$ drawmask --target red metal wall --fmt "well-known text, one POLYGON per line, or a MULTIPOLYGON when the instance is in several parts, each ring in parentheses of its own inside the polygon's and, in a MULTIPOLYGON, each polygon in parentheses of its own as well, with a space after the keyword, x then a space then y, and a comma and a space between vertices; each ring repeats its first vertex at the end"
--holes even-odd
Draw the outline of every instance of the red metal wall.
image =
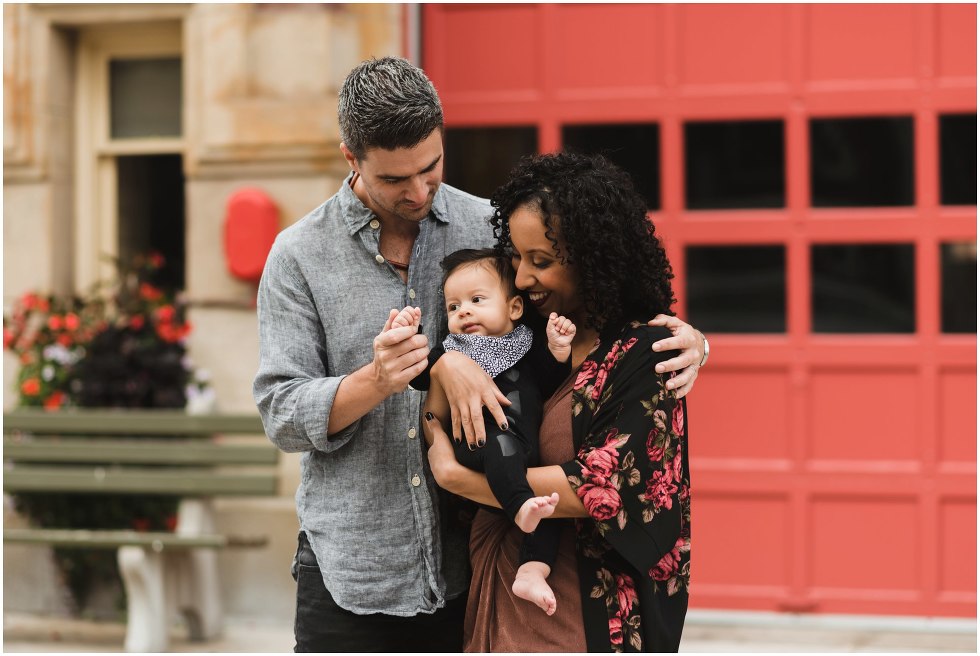
POLYGON ((967 5, 548 5, 426 5, 423 10, 422 62, 443 97, 448 128, 515 125, 536 126, 540 153, 561 149, 563 124, 655 121, 659 126, 660 203, 650 215, 663 235, 677 276, 678 314, 688 317, 685 250, 690 246, 781 245, 785 253, 785 330, 777 334, 711 334, 712 357, 689 401, 696 524, 693 539, 692 604, 698 607, 849 613, 966 616, 976 615, 976 335, 941 332, 941 244, 976 241, 976 207, 940 204, 938 117, 947 113, 976 113, 976 6, 967 5), (814 117, 910 115, 914 128, 914 203, 900 207, 815 208, 811 201, 809 124, 814 117), (906 334, 817 334, 812 328, 812 256, 814 245, 900 243, 914 247, 914 330, 906 334), (779 118, 785 127, 785 201, 782 207, 754 210, 688 210, 685 205, 684 126, 687 120, 779 118))

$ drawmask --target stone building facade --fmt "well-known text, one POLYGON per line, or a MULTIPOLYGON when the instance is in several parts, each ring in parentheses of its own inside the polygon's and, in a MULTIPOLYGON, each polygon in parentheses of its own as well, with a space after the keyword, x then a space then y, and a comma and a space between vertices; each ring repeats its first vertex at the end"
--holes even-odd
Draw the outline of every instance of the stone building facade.
MULTIPOLYGON (((4 87, 4 308, 29 289, 62 293, 81 290, 110 272, 101 255, 123 255, 163 239, 183 262, 181 277, 194 329, 187 346, 194 365, 210 372, 220 411, 254 412, 250 384, 257 366, 256 286, 229 275, 221 238, 228 196, 242 187, 260 188, 275 203, 283 228, 333 194, 348 170, 338 148, 335 95, 345 75, 356 63, 369 57, 403 53, 403 6, 390 4, 8 4, 3 7, 4 87), (153 213, 153 207, 173 197, 166 217, 153 213)), ((283 456, 281 498, 220 504, 220 522, 229 526, 261 526, 273 536, 270 549, 225 553, 221 559, 227 612, 292 619, 294 587, 287 573, 297 534, 293 495, 298 479, 298 458, 283 456)), ((14 545, 5 550, 4 610, 60 612, 65 607, 42 551, 14 545), (45 572, 46 585, 38 585, 37 571, 45 572)), ((16 361, 4 354, 4 407, 11 407, 16 361)), ((6 510, 5 525, 22 521, 6 510)))

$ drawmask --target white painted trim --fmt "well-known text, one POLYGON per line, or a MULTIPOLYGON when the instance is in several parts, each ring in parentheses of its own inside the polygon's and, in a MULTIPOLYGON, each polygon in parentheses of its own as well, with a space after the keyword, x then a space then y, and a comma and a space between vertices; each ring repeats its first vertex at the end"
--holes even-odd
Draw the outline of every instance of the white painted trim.
POLYGON ((891 631, 915 633, 969 634, 977 634, 977 619, 903 616, 804 614, 724 610, 692 609, 687 612, 686 624, 693 626, 735 626, 769 628, 891 631))

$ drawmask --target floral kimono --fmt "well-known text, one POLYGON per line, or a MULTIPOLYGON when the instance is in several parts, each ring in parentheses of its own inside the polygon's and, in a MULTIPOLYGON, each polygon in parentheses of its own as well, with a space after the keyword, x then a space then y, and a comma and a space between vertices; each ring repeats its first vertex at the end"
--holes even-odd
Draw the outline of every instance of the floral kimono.
POLYGON ((668 376, 654 372, 654 365, 673 354, 652 352, 651 343, 668 335, 666 330, 633 323, 622 329, 603 332, 597 346, 580 367, 572 392, 573 435, 576 459, 563 466, 569 481, 592 518, 576 520, 576 545, 587 646, 590 652, 623 651, 665 652, 678 650, 687 607, 690 566, 690 494, 685 403, 664 387, 668 376))

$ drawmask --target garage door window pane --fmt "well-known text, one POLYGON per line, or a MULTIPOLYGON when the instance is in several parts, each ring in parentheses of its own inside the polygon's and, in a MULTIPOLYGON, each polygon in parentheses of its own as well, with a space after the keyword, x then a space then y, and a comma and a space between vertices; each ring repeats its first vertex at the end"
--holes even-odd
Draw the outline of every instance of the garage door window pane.
POLYGON ((911 244, 837 244, 813 246, 811 251, 813 331, 819 333, 910 333, 915 331, 914 249, 911 244))
POLYGON ((537 154, 537 130, 533 127, 489 127, 485 128, 446 128, 444 141, 445 151, 444 177, 447 183, 477 196, 489 197, 495 189, 506 181, 511 170, 523 156, 537 154))
POLYGON ((783 121, 768 121, 691 122, 684 125, 685 154, 686 198, 687 209, 777 208, 785 206, 785 157, 783 121))
POLYGON ((914 174, 913 123, 911 117, 880 117, 876 118, 849 118, 815 119, 810 122, 811 181, 812 204, 816 207, 850 206, 855 207, 912 205, 914 201, 914 174))
POLYGON ((941 202, 945 205, 977 205, 977 114, 940 116, 941 202))
POLYGON ((110 60, 110 134, 113 139, 127 138, 179 137, 182 131, 181 122, 182 92, 181 58, 110 60))
POLYGON ((562 130, 563 148, 567 151, 603 155, 629 173, 637 189, 644 197, 649 209, 660 209, 660 163, 659 126, 655 124, 602 124, 600 125, 565 125, 562 130))
POLYGON ((941 248, 942 268, 942 331, 949 333, 977 333, 977 246, 975 241, 943 244, 941 248))
POLYGON ((786 331, 786 301, 785 246, 694 246, 686 248, 687 290, 687 320, 704 332, 755 333, 781 333, 786 331))

